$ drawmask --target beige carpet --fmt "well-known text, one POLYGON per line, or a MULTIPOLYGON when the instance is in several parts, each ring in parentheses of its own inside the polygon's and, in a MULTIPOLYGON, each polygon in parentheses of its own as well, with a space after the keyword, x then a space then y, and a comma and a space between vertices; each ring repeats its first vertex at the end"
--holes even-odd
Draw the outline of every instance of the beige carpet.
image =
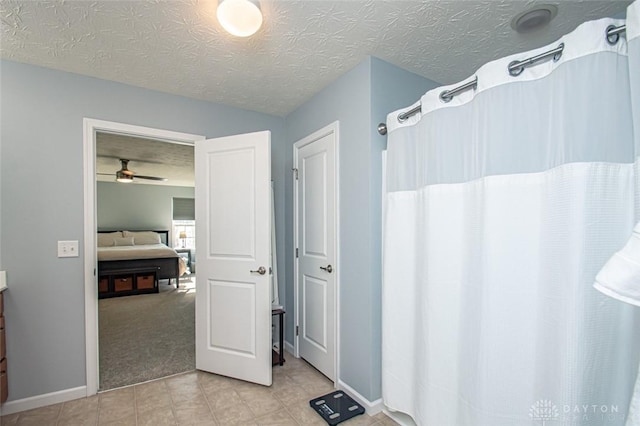
POLYGON ((176 290, 175 285, 170 286, 164 281, 160 283, 160 293, 111 298, 99 300, 99 352, 100 390, 106 390, 159 378, 195 369, 195 278, 180 280, 180 288, 176 290))

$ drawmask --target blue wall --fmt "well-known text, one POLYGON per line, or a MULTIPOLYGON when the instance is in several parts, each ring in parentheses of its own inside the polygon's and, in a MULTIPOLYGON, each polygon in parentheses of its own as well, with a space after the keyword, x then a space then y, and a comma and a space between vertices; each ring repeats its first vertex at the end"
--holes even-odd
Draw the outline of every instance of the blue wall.
MULTIPOLYGON (((387 136, 380 135, 377 131, 377 124, 386 121, 387 114, 401 108, 405 108, 419 100, 421 95, 440 84, 401 69, 377 58, 372 58, 371 77, 371 127, 370 176, 369 180, 370 198, 370 209, 373 213, 370 221, 372 238, 370 248, 372 276, 375 284, 371 288, 372 295, 371 316, 374 326, 372 336, 372 347, 379 350, 372 350, 371 374, 373 378, 381 374, 381 303, 382 261, 381 257, 382 249, 381 243, 382 223, 381 207, 382 203, 382 152, 386 147, 387 136)), ((381 381, 372 382, 372 394, 374 398, 382 396, 381 381)))
POLYGON ((84 301, 83 258, 60 259, 56 257, 56 240, 76 239, 83 242, 83 118, 87 117, 215 137, 268 129, 272 131, 272 175, 275 182, 277 243, 281 301, 287 308, 287 342, 293 342, 293 207, 291 174, 293 143, 336 120, 340 122, 339 174, 340 184, 340 234, 341 302, 340 379, 372 402, 381 396, 380 373, 380 294, 381 288, 380 257, 381 177, 380 156, 386 140, 374 130, 390 111, 413 103, 434 83, 374 58, 368 58, 284 119, 97 79, 6 61, 0 61, 1 112, 0 119, 0 193, 1 217, 0 268, 8 270, 10 289, 5 293, 10 371, 10 399, 14 400, 85 385, 84 301))
MULTIPOLYGON (((276 209, 284 209, 282 159, 284 155, 285 142, 282 118, 156 92, 98 79, 1 60, 0 138, 2 142, 2 156, 0 160, 0 188, 2 211, 0 227, 2 231, 0 268, 9 272, 9 290, 5 293, 8 351, 10 401, 86 385, 83 257, 58 259, 56 255, 57 240, 83 240, 83 118, 86 117, 214 137, 263 130, 272 130, 273 175, 276 185, 276 209)), ((281 218, 277 224, 279 251, 284 252, 284 223, 281 218)), ((285 270, 283 261, 278 270, 285 270)))
MULTIPOLYGON (((386 114, 398 108, 412 104, 425 92, 438 84, 375 58, 368 58, 355 68, 344 75, 291 114, 286 117, 287 140, 291 145, 317 130, 335 121, 339 121, 340 243, 340 316, 340 380, 353 388, 371 402, 381 397, 381 157, 387 139, 376 132, 377 123, 386 121, 386 114)), ((286 246, 287 312, 293 312, 293 229, 286 228, 286 246)), ((293 223, 292 180, 286 180, 286 223, 293 223)), ((287 317, 287 341, 293 342, 294 317, 287 317)), ((287 170, 292 168, 292 147, 287 153, 287 170)))
MULTIPOLYGON (((138 230, 143 229, 172 230, 172 198, 194 198, 195 188, 163 185, 133 184, 125 184, 113 182, 97 182, 97 223, 98 229, 121 229, 138 230)), ((171 245, 172 238, 170 234, 169 244, 171 245)))
MULTIPOLYGON (((370 343, 371 326, 370 315, 371 295, 369 290, 371 285, 370 260, 367 255, 370 239, 370 211, 362 206, 368 206, 369 168, 368 161, 370 146, 370 58, 344 75, 286 118, 287 139, 291 147, 298 140, 339 119, 339 148, 340 258, 336 264, 340 274, 341 320, 340 337, 341 365, 340 378, 366 397, 371 396, 369 387, 371 366, 370 343)), ((286 310, 293 313, 293 238, 292 229, 287 229, 286 248, 287 293, 286 310)), ((292 180, 288 180, 286 188, 286 204, 292 206, 287 212, 287 223, 293 223, 292 180)), ((293 341, 293 316, 288 316, 287 341, 293 341)), ((293 147, 287 154, 288 164, 292 166, 293 147)))

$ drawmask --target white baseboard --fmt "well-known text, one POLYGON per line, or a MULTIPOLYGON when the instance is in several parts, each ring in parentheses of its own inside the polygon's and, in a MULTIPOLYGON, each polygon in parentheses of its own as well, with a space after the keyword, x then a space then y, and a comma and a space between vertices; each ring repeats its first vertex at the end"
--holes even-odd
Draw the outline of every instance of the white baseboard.
POLYGON ((86 386, 78 387, 45 394, 6 402, 0 408, 0 412, 2 415, 6 415, 42 407, 68 401, 76 399, 87 397, 87 390, 86 386))
POLYGON ((365 408, 366 412, 369 416, 373 416, 377 414, 383 410, 383 403, 381 398, 378 399, 372 402, 368 400, 348 385, 340 380, 338 382, 338 389, 343 390, 349 394, 353 399, 365 408))
POLYGON ((285 347, 285 351, 290 353, 291 355, 295 356, 295 349, 293 345, 288 342, 285 341, 284 343, 285 347))

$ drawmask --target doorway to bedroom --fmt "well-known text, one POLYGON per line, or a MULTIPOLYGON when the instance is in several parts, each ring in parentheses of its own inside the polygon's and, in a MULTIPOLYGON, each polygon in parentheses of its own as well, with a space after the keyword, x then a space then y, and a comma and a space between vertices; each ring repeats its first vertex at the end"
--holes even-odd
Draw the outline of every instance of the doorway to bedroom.
POLYGON ((195 237, 193 143, 202 137, 150 129, 134 128, 130 129, 106 129, 95 132, 92 161, 95 169, 95 219, 94 226, 97 266, 97 359, 95 377, 87 365, 88 378, 96 377, 95 390, 107 390, 168 376, 195 369, 195 237), (110 251, 130 253, 107 269, 99 256, 110 251), (170 254, 157 254, 158 246, 163 246, 170 254))

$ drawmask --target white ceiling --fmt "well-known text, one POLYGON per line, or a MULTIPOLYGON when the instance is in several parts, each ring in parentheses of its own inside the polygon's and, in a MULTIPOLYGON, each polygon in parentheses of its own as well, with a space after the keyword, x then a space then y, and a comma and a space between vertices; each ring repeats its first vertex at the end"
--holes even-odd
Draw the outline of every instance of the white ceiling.
POLYGON ((133 178, 133 184, 145 184, 195 187, 194 176, 194 145, 189 145, 122 135, 98 132, 96 136, 96 175, 97 181, 114 182, 116 171, 121 169, 121 159, 129 159, 128 169, 137 175, 161 177, 169 179, 165 182, 133 178))
POLYGON ((8 59, 77 73, 280 116, 285 116, 370 54, 445 85, 463 80, 487 61, 550 43, 582 22, 623 12, 630 1, 507 1, 503 0, 455 1, 342 0, 338 1, 298 0, 260 0, 265 22, 257 34, 247 39, 233 38, 221 29, 215 18, 216 1, 179 0, 91 1, 67 1, 1 0, 0 5, 0 57, 8 59), (526 36, 515 33, 510 26, 510 18, 537 3, 558 4, 558 15, 547 28, 526 36))
MULTIPOLYGON (((587 20, 620 14, 631 1, 543 1, 507 0, 457 1, 345 0, 332 1, 310 0, 260 0, 265 22, 257 34, 247 39, 234 38, 221 29, 215 18, 216 1, 180 0, 118 0, 73 1, 1 0, 0 5, 0 57, 12 60, 81 74, 280 116, 285 116, 370 54, 439 83, 448 84, 465 79, 487 61, 548 44, 587 20), (558 4, 558 15, 547 28, 525 36, 515 33, 509 25, 512 17, 536 4, 558 4)), ((193 186, 193 152, 191 147, 116 135, 100 134, 97 140, 97 163, 98 181, 113 181, 121 158, 130 159, 129 168, 139 174, 170 178, 164 183, 136 179, 136 184, 155 184, 193 186)))

